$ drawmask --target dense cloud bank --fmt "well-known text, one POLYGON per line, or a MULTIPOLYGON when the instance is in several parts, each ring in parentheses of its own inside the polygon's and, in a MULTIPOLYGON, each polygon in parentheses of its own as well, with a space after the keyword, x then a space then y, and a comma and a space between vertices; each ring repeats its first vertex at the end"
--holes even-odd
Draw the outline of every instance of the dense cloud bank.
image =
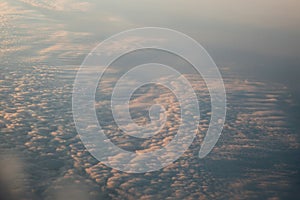
MULTIPOLYGON (((214 150, 207 158, 200 160, 197 155, 210 118, 209 100, 205 86, 200 81, 193 84, 200 98, 201 118, 198 135, 191 147, 182 157, 173 164, 159 171, 142 174, 129 174, 117 171, 107 167, 97 161, 87 152, 77 134, 73 122, 71 108, 71 98, 72 84, 71 79, 61 79, 59 75, 66 73, 64 69, 44 66, 24 69, 22 74, 17 71, 8 71, 1 79, 2 86, 1 91, 1 142, 1 149, 14 149, 21 152, 26 177, 23 181, 26 186, 26 196, 31 197, 51 199, 53 195, 62 199, 68 190, 80 192, 79 199, 89 198, 94 199, 100 196, 105 196, 114 199, 151 199, 164 198, 168 199, 231 198, 255 198, 261 192, 267 197, 285 196, 292 186, 293 182, 289 177, 297 172, 282 156, 299 148, 299 144, 293 131, 288 125, 286 112, 279 108, 281 104, 290 103, 288 94, 283 86, 279 85, 273 88, 264 83, 227 79, 225 81, 228 94, 228 115, 223 134, 214 150)), ((139 89, 151 92, 152 100, 157 103, 165 103, 168 116, 168 120, 161 133, 156 135, 149 140, 134 140, 127 136, 120 137, 122 134, 110 120, 110 113, 106 104, 110 102, 102 99, 100 88, 96 104, 98 118, 106 123, 102 124, 109 138, 124 149, 138 151, 151 151, 167 144, 173 137, 178 129, 176 123, 180 118, 178 111, 178 103, 173 95, 167 91, 156 94, 152 88, 157 86, 151 86, 139 89)), ((149 106, 142 102, 146 96, 137 93, 131 104, 133 115, 138 123, 143 124, 149 120, 139 113, 149 106)), ((187 75, 189 80, 193 80, 193 75, 187 75)))
MULTIPOLYGON (((227 118, 222 136, 213 151, 204 159, 198 159, 198 152, 209 123, 210 113, 209 95, 204 83, 194 75, 189 74, 185 75, 191 82, 199 98, 201 117, 197 136, 192 145, 182 157, 172 164, 158 171, 141 174, 129 174, 109 168, 95 160, 84 147, 75 129, 72 116, 71 103, 73 81, 82 57, 94 46, 88 38, 89 32, 67 31, 64 25, 43 15, 46 10, 83 11, 88 5, 72 4, 73 8, 66 6, 68 1, 42 1, 22 0, 31 7, 23 10, 21 4, 0 2, 1 47, 0 54, 1 64, 0 85, 0 148, 1 152, 0 173, 0 195, 13 199, 169 199, 271 199, 288 198, 293 192, 297 192, 296 180, 299 167, 295 161, 298 155, 299 143, 296 131, 289 121, 290 114, 284 109, 294 104, 286 86, 254 80, 244 80, 232 75, 226 70, 222 71, 227 92, 227 118), (31 9, 38 6, 43 12, 31 9)), ((139 140, 122 134, 112 119, 108 98, 111 92, 114 79, 107 79, 98 89, 95 105, 98 118, 108 137, 122 148, 140 153, 157 149, 169 143, 177 131, 180 118, 179 105, 175 97, 168 90, 152 85, 139 89, 131 102, 132 117, 139 124, 144 124, 150 121, 145 114, 150 103, 160 103, 165 106, 168 120, 160 133, 147 140, 139 140)))

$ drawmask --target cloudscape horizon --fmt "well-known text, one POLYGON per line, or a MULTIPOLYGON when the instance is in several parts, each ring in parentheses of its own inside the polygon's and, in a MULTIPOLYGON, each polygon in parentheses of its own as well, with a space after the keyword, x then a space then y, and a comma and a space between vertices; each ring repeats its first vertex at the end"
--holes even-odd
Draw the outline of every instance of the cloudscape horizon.
POLYGON ((236 0, 222 1, 174 0, 158 1, 118 0, 114 1, 102 0, 0 0, 0 71, 0 199, 38 199, 65 199, 84 200, 91 199, 245 199, 300 199, 300 159, 300 124, 300 56, 300 2, 296 0, 261 0, 248 1, 236 0), (215 73, 199 74, 194 65, 183 56, 155 48, 158 44, 173 46, 179 53, 185 46, 184 40, 176 40, 178 36, 154 34, 153 38, 132 35, 119 41, 114 41, 104 48, 94 50, 99 43, 121 32, 145 27, 159 27, 169 30, 175 30, 190 37, 207 51, 212 60, 189 48, 184 51, 189 58, 196 60, 210 60, 202 65, 209 70, 213 63, 217 66, 223 81, 217 83, 215 73), (105 137, 102 146, 88 142, 78 130, 84 133, 95 132, 89 139, 98 143, 100 135, 94 125, 81 126, 82 117, 90 111, 83 106, 74 110, 74 96, 90 95, 89 88, 74 90, 80 67, 85 66, 91 71, 84 71, 86 84, 103 68, 97 56, 104 55, 110 58, 116 52, 142 48, 145 44, 154 48, 133 50, 112 61, 95 87, 93 99, 90 103, 105 137), (206 136, 216 112, 223 112, 221 107, 213 108, 224 96, 220 95, 221 82, 226 90, 226 118, 217 117, 213 125, 224 128, 215 140, 206 136), (199 158, 199 152, 205 140, 211 147, 203 157, 199 158), (113 149, 105 148, 108 141, 118 146, 122 153, 113 154, 113 149), (134 68, 152 62, 141 74, 134 74, 134 68), (167 149, 161 157, 147 156, 151 153, 163 148, 167 149), (106 153, 102 162, 92 153, 100 151, 106 153), (151 80, 152 75, 159 84, 139 84, 144 80, 151 80), (137 137, 148 130, 155 132, 148 137, 137 137), (163 65, 167 65, 176 71, 171 76, 163 65), (133 90, 129 99, 121 92, 133 90), (179 146, 167 146, 177 139, 179 146), (184 150, 182 155, 176 157, 174 152, 184 150), (123 120, 127 113, 132 123, 123 120), (180 137, 176 134, 181 131, 187 137, 180 137), (128 103, 128 114, 122 105, 128 103), (198 108, 194 106, 195 101, 199 108, 199 115, 195 114, 198 108), (189 131, 196 122, 195 130, 189 131), (185 141, 192 141, 186 146, 185 141), (188 83, 183 87, 181 82, 188 83), (112 98, 118 103, 112 103, 112 98), (113 168, 117 163, 119 168, 113 168), (213 94, 216 98, 214 105, 213 94))

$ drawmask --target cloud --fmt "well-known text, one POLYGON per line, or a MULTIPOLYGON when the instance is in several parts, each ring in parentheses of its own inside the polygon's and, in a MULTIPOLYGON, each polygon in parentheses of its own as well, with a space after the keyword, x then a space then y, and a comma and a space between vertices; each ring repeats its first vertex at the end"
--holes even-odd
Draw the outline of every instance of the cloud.
MULTIPOLYGON (((82 144, 75 131, 69 101, 71 97, 72 83, 71 79, 59 79, 57 75, 64 71, 58 68, 44 67, 37 67, 29 74, 10 73, 1 78, 3 86, 0 90, 2 95, 1 102, 2 107, 0 122, 1 132, 5 134, 6 141, 17 144, 26 148, 25 154, 35 155, 36 160, 30 164, 33 168, 29 175, 37 174, 39 180, 26 187, 39 188, 39 184, 43 183, 46 190, 40 193, 45 196, 62 198, 61 188, 69 182, 72 190, 87 184, 87 189, 83 189, 77 196, 92 198, 98 195, 106 194, 113 199, 150 199, 154 198, 173 199, 180 199, 184 197, 192 199, 220 197, 237 198, 245 195, 250 198, 255 197, 256 193, 248 189, 248 185, 257 185, 257 187, 271 192, 273 197, 280 195, 272 184, 276 181, 283 180, 277 183, 289 188, 292 182, 285 174, 291 172, 287 168, 285 173, 279 173, 284 166, 273 168, 273 165, 261 169, 259 164, 252 163, 261 172, 250 171, 246 161, 239 161, 244 158, 269 158, 268 152, 278 147, 290 149, 296 149, 300 147, 296 137, 286 124, 286 113, 277 107, 284 98, 286 91, 283 87, 270 88, 270 86, 257 82, 233 80, 225 80, 227 90, 229 95, 228 116, 222 139, 205 161, 208 166, 204 166, 202 161, 198 159, 197 153, 209 122, 210 110, 204 107, 201 122, 199 126, 200 134, 191 147, 179 160, 167 167, 157 172, 138 175, 128 174, 109 168, 95 160, 87 151, 82 144), (235 165, 241 172, 236 175, 232 172, 235 165), (222 176, 225 169, 227 178, 220 179, 215 176, 222 176), (57 181, 49 183, 53 177, 57 177, 57 181), (212 167, 208 172, 205 167, 212 167), (258 154, 257 151, 266 153, 258 154)), ((169 143, 176 131, 178 116, 178 107, 174 97, 168 93, 158 93, 153 100, 157 103, 165 104, 167 113, 171 120, 167 122, 161 133, 148 140, 136 141, 128 137, 119 137, 118 129, 109 119, 109 114, 101 115, 99 119, 107 122, 106 126, 107 134, 115 141, 120 142, 122 147, 132 148, 139 144, 141 148, 135 151, 140 154, 160 148, 169 143)), ((134 115, 141 119, 145 116, 138 114, 150 97, 141 93, 133 101, 134 115)), ((205 106, 210 104, 205 92, 206 88, 198 82, 192 83, 197 90, 205 106)), ((99 98, 96 103, 99 113, 107 113, 110 101, 99 98)), ((106 79, 107 88, 111 86, 110 82, 115 79, 106 79)), ((153 94, 152 86, 148 86, 149 90, 153 94)), ((71 69, 68 73, 75 73, 71 69)), ((122 155, 118 155, 121 160, 122 155)))
POLYGON ((0 198, 3 199, 13 200, 20 199, 20 198, 28 196, 27 192, 25 190, 25 186, 26 188, 28 178, 25 172, 24 168, 26 164, 22 161, 16 153, 9 151, 4 151, 6 152, 1 152, 0 159, 0 198))
MULTIPOLYGON (((268 198, 281 198, 282 190, 287 191, 292 187, 294 179, 289 177, 295 175, 293 160, 287 161, 291 157, 288 153, 299 149, 299 140, 296 132, 290 127, 286 110, 280 107, 282 102, 292 103, 285 86, 253 81, 245 81, 233 77, 225 79, 228 96, 228 116, 222 137, 212 153, 204 160, 199 160, 197 154, 208 127, 210 116, 209 96, 205 84, 199 81, 194 74, 186 75, 198 94, 201 113, 201 120, 198 128, 200 132, 191 147, 180 159, 160 171, 142 174, 127 174, 110 168, 100 163, 89 154, 78 137, 73 123, 71 105, 72 86, 78 65, 73 65, 69 62, 89 51, 92 44, 81 42, 90 37, 89 33, 66 30, 65 25, 40 14, 36 11, 13 6, 9 3, 0 2, 1 22, 4 32, 1 42, 1 59, 5 60, 0 76, 0 112, 1 148, 12 148, 25 153, 21 158, 30 160, 24 163, 19 157, 7 153, 1 161, 1 180, 10 193, 18 195, 28 194, 29 197, 56 199, 68 198, 68 193, 80 199, 102 197, 116 199, 228 199, 257 198, 259 194, 263 194, 268 198), (24 15, 29 19, 36 19, 35 24, 23 23, 24 15), (12 32, 23 36, 14 39, 12 32), (70 192, 65 194, 63 188, 70 192), (68 62, 57 62, 64 59, 68 62)), ((135 140, 127 135, 120 137, 122 134, 111 118, 109 97, 118 70, 114 70, 108 72, 112 77, 105 80, 99 91, 100 96, 95 103, 99 119, 111 139, 125 149, 132 149, 139 154, 155 150, 167 145, 173 138, 179 125, 180 118, 178 105, 174 97, 169 93, 158 93, 152 101, 164 105, 169 119, 161 132, 148 140, 135 140)), ((76 11, 85 10, 87 4, 80 4, 76 1, 28 1, 27 3, 35 7, 59 11, 76 11)), ((142 91, 139 97, 132 100, 133 115, 137 121, 147 122, 146 118, 140 111, 147 108, 151 95, 144 95, 142 91)), ((126 47, 132 43, 141 44, 146 38, 132 38, 119 41, 105 48, 107 54, 126 47)), ((121 17, 108 16, 103 20, 118 23, 121 17)), ((156 88, 149 86, 149 93, 153 95, 156 88)), ((123 159, 122 155, 117 155, 115 159, 123 159)), ((137 163, 142 165, 143 157, 137 163)), ((161 42, 158 38, 152 38, 161 42)))
POLYGON ((31 6, 44 9, 58 11, 83 11, 81 12, 87 11, 90 9, 91 5, 91 3, 87 2, 82 2, 75 0, 20 0, 25 3, 26 3, 31 6))

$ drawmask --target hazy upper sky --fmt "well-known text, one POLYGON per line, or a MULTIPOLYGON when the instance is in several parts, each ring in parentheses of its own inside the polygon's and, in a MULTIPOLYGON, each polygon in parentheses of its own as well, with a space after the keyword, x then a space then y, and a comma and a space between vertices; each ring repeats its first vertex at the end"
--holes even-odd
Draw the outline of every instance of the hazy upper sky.
MULTIPOLYGON (((176 29, 189 35, 199 41, 218 60, 223 61, 225 65, 234 64, 243 57, 251 57, 258 55, 256 59, 262 56, 269 58, 274 56, 278 59, 279 57, 285 60, 290 59, 297 59, 300 48, 300 42, 299 38, 300 32, 300 2, 296 0, 256 0, 252 1, 234 0, 223 1, 211 0, 202 1, 196 0, 185 1, 181 0, 167 0, 163 1, 153 0, 117 0, 113 1, 107 0, 103 0, 99 1, 95 0, 84 1, 72 0, 19 0, 26 3, 25 7, 36 9, 40 12, 53 19, 60 19, 67 29, 84 31, 94 33, 100 40, 119 31, 134 27, 153 26, 159 26, 176 29)), ((263 61, 258 61, 252 64, 264 65, 263 61)), ((19 4, 19 1, 12 1, 12 3, 19 4)))
MULTIPOLYGON (((202 44, 220 67, 229 67, 246 72, 254 73, 254 76, 261 75, 277 80, 284 81, 292 87, 297 79, 300 72, 299 66, 300 38, 300 0, 255 0, 251 1, 237 0, 220 1, 214 0, 207 0, 203 1, 195 0, 186 1, 180 0, 166 0, 162 1, 154 0, 113 0, 90 0, 86 1, 70 0, 20 0, 18 1, 5 1, 24 9, 24 13, 36 12, 51 23, 58 23, 58 30, 89 33, 92 43, 91 48, 101 41, 118 32, 132 28, 150 26, 156 26, 170 28, 183 32, 192 37, 202 44)), ((41 23, 48 23, 43 18, 41 23)), ((40 18, 36 16, 33 21, 40 18)), ((292 90, 297 91, 299 87, 292 90)))
POLYGON ((211 0, 202 1, 196 0, 187 1, 179 0, 167 0, 163 1, 153 0, 117 0, 113 1, 107 0, 91 0, 87 1, 69 0, 20 0, 18 1, 11 1, 11 3, 30 10, 34 10, 46 17, 56 21, 62 25, 61 29, 72 31, 77 31, 91 33, 95 42, 103 40, 111 35, 130 28, 149 26, 157 26, 175 29, 185 33, 197 40, 207 49, 218 65, 222 66, 243 68, 250 67, 266 67, 293 68, 297 67, 299 62, 300 42, 299 36, 300 34, 300 2, 296 0, 256 0, 252 1, 234 0, 223 1, 211 0))
MULTIPOLYGON (((84 55, 88 52, 98 43, 112 35, 127 29, 148 26, 156 26, 174 29, 183 32, 195 39, 206 48, 219 67, 229 67, 255 77, 262 76, 262 79, 268 78, 288 84, 295 93, 300 89, 293 83, 298 80, 299 69, 300 35, 300 1, 294 0, 256 0, 252 1, 232 0, 225 1, 209 0, 202 1, 194 0, 189 1, 177 0, 166 0, 162 1, 154 0, 113 0, 88 0, 84 1, 74 0, 0 0, 2 8, 0 12, 5 15, 12 14, 14 9, 22 10, 21 14, 17 14, 22 17, 15 23, 16 27, 28 28, 31 36, 42 34, 44 30, 34 30, 41 26, 53 29, 54 33, 47 33, 57 39, 50 42, 57 44, 53 48, 43 50, 44 55, 49 55, 51 50, 64 50, 69 46, 84 55), (82 47, 76 47, 70 39, 70 36, 66 36, 67 42, 59 38, 62 32, 86 34, 83 38, 80 34, 78 38, 86 41, 86 50, 82 47)), ((76 64, 83 62, 81 57, 76 64)))

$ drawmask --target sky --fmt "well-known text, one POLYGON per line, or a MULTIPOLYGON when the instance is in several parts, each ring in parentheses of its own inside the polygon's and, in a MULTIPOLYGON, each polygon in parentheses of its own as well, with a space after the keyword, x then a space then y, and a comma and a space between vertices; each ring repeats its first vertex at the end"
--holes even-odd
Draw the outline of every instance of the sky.
POLYGON ((295 94, 298 88, 294 88, 292 81, 298 80, 294 75, 299 73, 299 62, 300 42, 299 38, 300 32, 300 15, 298 11, 300 4, 298 0, 276 1, 267 0, 243 1, 239 0, 219 1, 199 1, 193 0, 189 1, 171 0, 162 1, 152 0, 139 1, 135 0, 119 1, 96 0, 84 1, 69 0, 55 1, 20 0, 11 2, 25 8, 38 10, 38 12, 62 25, 63 29, 75 32, 85 32, 91 34, 90 38, 93 38, 94 45, 114 34, 128 29, 149 26, 171 28, 182 32, 192 37, 205 47, 219 67, 233 67, 249 75, 258 76, 264 74, 263 78, 270 78, 276 81, 287 81, 295 94), (275 71, 270 75, 270 69, 275 71))
POLYGON ((283 61, 293 61, 298 59, 298 54, 300 47, 299 37, 300 31, 299 25, 300 15, 298 11, 300 4, 298 0, 278 1, 265 0, 261 1, 256 0, 251 2, 238 0, 220 1, 187 1, 172 0, 161 1, 151 0, 140 1, 132 0, 122 1, 118 0, 114 1, 108 1, 104 0, 100 1, 77 1, 73 0, 53 1, 22 0, 11 2, 29 9, 39 9, 39 12, 52 19, 57 20, 63 23, 66 29, 87 32, 94 34, 100 40, 111 35, 130 28, 150 26, 156 26, 170 28, 183 32, 192 37, 202 44, 220 64, 226 65, 235 64, 246 64, 235 62, 243 62, 243 56, 245 59, 257 56, 259 59, 250 63, 251 59, 245 61, 249 66, 254 65, 258 65, 262 66, 267 64, 268 59, 273 59, 275 66, 277 58, 283 61), (240 53, 241 55, 238 61, 234 56, 240 53))

